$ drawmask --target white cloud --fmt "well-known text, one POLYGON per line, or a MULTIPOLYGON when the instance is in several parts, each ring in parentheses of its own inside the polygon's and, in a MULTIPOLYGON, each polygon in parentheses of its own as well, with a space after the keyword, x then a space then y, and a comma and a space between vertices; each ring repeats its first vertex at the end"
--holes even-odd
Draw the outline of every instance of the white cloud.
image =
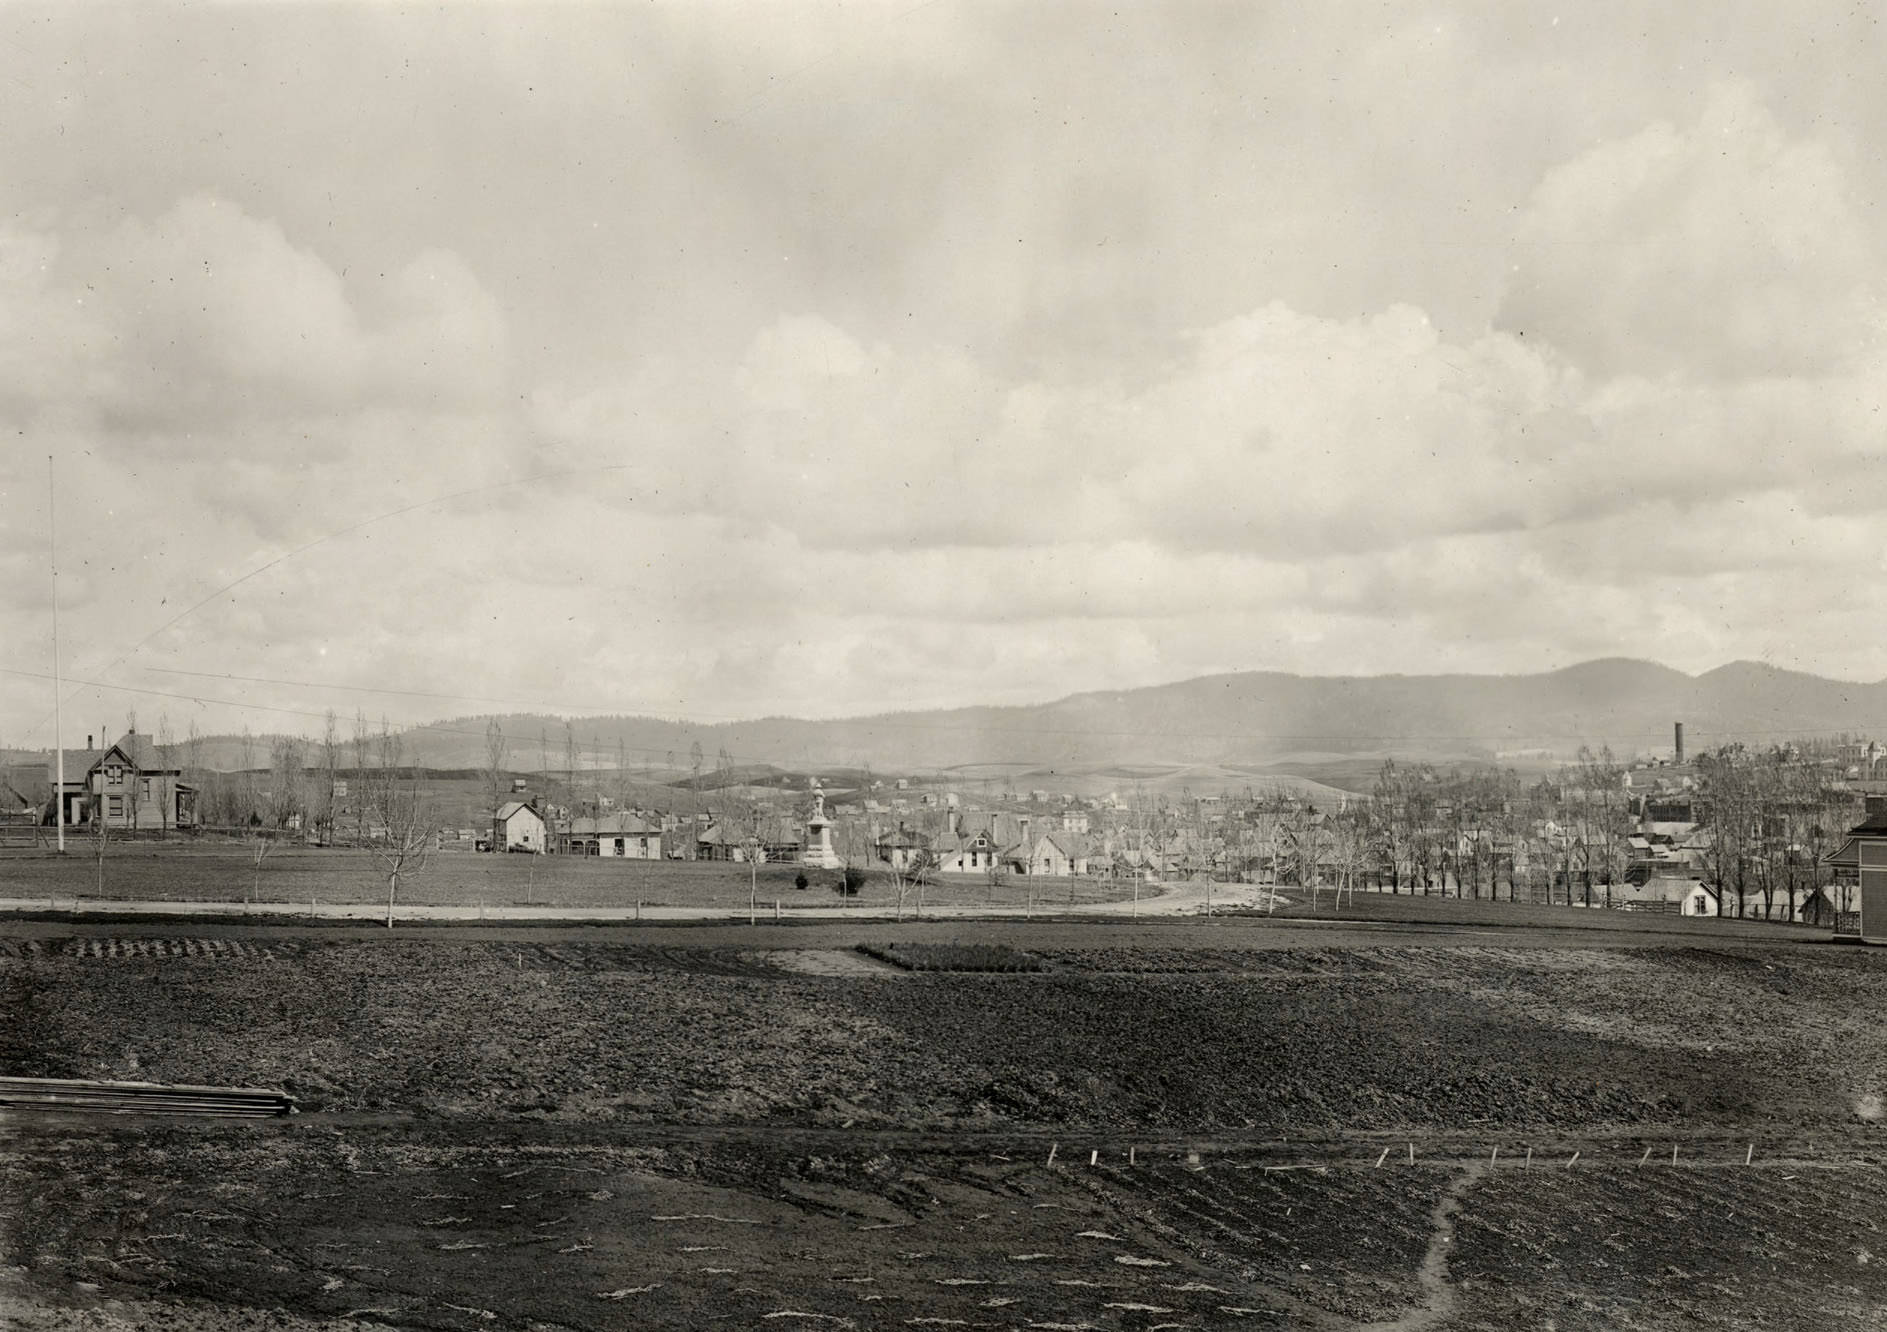
POLYGON ((212 427, 231 417, 272 420, 312 414, 330 416, 377 404, 447 407, 489 403, 504 391, 504 328, 497 304, 455 254, 430 250, 394 273, 350 280, 275 225, 212 195, 187 196, 153 218, 132 217, 68 243, 49 230, 15 232, 0 240, 0 287, 7 295, 0 318, 0 394, 43 411, 58 406, 106 417, 119 429, 212 427), (379 316, 367 319, 355 291, 379 316))
POLYGON ((1655 124, 1626 139, 1603 143, 1548 173, 1521 218, 1517 279, 1500 313, 1502 326, 1549 342, 1595 373, 1740 377, 1826 374, 1881 350, 1883 281, 1878 231, 1860 212, 1837 157, 1826 143, 1789 135, 1746 86, 1721 87, 1691 125, 1655 124))
MULTIPOLYGON (((837 712, 1036 698, 1244 667, 1343 672, 1537 668, 1619 651, 1698 668, 1741 654, 1878 676, 1882 668, 1841 617, 1877 609, 1887 355, 1878 343, 1883 259, 1867 226, 1871 182, 1834 135, 1779 115, 1748 86, 1687 107, 1677 94, 1511 111, 1536 65, 1479 69, 1510 43, 1453 20, 1411 52, 1409 82, 1371 100, 1402 58, 1400 29, 1289 82, 1289 34, 1267 33, 1275 100, 1228 95, 1209 77, 1229 55, 1138 82, 1145 32, 1130 24, 1043 84, 1003 79, 1004 46, 951 20, 949 45, 874 74, 870 43, 817 63, 824 40, 696 53, 702 85, 636 87, 634 115, 600 101, 618 71, 600 59, 539 106, 526 96, 559 44, 520 41, 486 115, 549 154, 460 170, 451 200, 392 210, 395 188, 355 167, 240 195, 227 175, 215 191, 21 211, 0 235, 0 412, 26 457, 60 456, 69 663, 99 669, 197 600, 280 559, 150 641, 131 663, 676 713, 837 712), (358 217, 313 199, 350 180, 383 204, 358 217), (549 141, 595 108, 596 142, 549 141), (883 122, 847 118, 903 80, 883 122), (1536 139, 1566 146, 1560 163, 1532 162, 1536 139), (1214 86, 1196 109, 1169 91, 1214 86)), ((37 478, 1 476, 0 580, 11 620, 0 666, 44 666, 37 478)), ((1556 38, 1516 17, 1514 41, 1552 67, 1548 88, 1586 92, 1585 65, 1548 58, 1556 38)), ((355 695, 241 685, 255 703, 350 707, 355 695)), ((448 704, 381 698, 367 707, 423 716, 448 704)), ((1225 52, 1263 46, 1229 18, 1225 52)), ((30 702, 0 713, 9 731, 38 720, 30 702)), ((1060 41, 1050 14, 1021 27, 1060 41)))

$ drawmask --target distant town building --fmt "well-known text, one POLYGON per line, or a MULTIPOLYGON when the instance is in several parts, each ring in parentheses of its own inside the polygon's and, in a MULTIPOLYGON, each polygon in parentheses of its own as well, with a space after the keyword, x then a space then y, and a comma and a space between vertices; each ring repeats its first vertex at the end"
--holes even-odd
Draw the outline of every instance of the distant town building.
POLYGON ((661 829, 632 814, 619 813, 596 818, 575 818, 565 836, 567 854, 592 857, 655 860, 663 858, 661 829))
POLYGON ((552 849, 548 822, 543 815, 530 802, 513 800, 502 805, 494 816, 493 849, 500 851, 518 850, 538 854, 548 853, 552 849))
POLYGON ((879 861, 899 870, 909 869, 930 851, 930 837, 908 829, 901 824, 896 830, 882 833, 874 839, 874 854, 879 861))

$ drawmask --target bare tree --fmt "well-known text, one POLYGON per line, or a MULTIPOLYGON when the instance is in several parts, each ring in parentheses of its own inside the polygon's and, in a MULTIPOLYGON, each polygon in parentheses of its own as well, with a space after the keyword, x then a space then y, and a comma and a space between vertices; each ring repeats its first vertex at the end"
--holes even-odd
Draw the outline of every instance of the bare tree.
POLYGON ((1373 792, 1374 809, 1377 816, 1373 821, 1380 855, 1388 872, 1392 894, 1400 891, 1402 871, 1410 860, 1415 831, 1411 824, 1410 784, 1407 773, 1391 759, 1384 759, 1373 792))
POLYGON ((832 827, 833 848, 840 862, 840 881, 838 889, 842 896, 850 897, 859 894, 868 881, 868 868, 872 861, 874 852, 869 835, 858 820, 852 818, 834 819, 832 827))
MULTIPOLYGON (((984 871, 987 893, 987 901, 993 904, 996 890, 1006 884, 1006 871, 997 857, 992 856, 989 864, 984 871)), ((1139 873, 1137 866, 1134 872, 1139 873)))
POLYGON ((489 719, 485 734, 485 761, 483 769, 488 798, 488 817, 495 820, 503 793, 504 772, 507 756, 507 747, 504 735, 497 716, 489 719))
POLYGON ((1353 808, 1347 804, 1330 820, 1332 857, 1339 876, 1336 885, 1336 905, 1341 907, 1343 890, 1347 887, 1353 903, 1356 879, 1366 860, 1370 837, 1366 808, 1360 801, 1353 808))
POLYGON ((325 780, 325 789, 323 797, 323 843, 331 843, 333 839, 336 810, 337 768, 338 751, 337 718, 334 710, 328 709, 324 717, 323 750, 322 756, 325 780))
POLYGON ((734 779, 732 758, 724 745, 717 750, 715 772, 715 785, 719 794, 720 808, 719 818, 725 824, 730 824, 736 820, 736 812, 733 807, 735 794, 733 790, 734 779))
POLYGON ((564 767, 565 799, 573 818, 579 805, 576 793, 576 773, 578 757, 578 751, 573 724, 566 718, 565 729, 564 767))
POLYGON ((264 863, 277 847, 278 841, 274 834, 274 830, 257 823, 246 830, 246 837, 252 862, 252 882, 250 900, 260 900, 260 876, 264 863))
POLYGON ((101 793, 94 797, 90 831, 90 846, 95 862, 95 892, 102 898, 104 891, 104 869, 110 838, 109 822, 107 818, 107 798, 101 793))
POLYGON ((635 804, 636 796, 633 779, 626 759, 626 740, 619 729, 618 738, 618 758, 614 782, 619 808, 626 813, 635 804))
POLYGON ((915 898, 915 916, 922 917, 924 888, 935 878, 936 860, 929 848, 920 848, 909 854, 902 864, 894 864, 891 877, 897 905, 897 919, 901 922, 906 901, 915 898))
POLYGON ((1314 908, 1322 882, 1322 866, 1330 849, 1330 837, 1325 819, 1311 806, 1307 804, 1302 806, 1292 815, 1289 832, 1290 853, 1298 886, 1311 888, 1314 908))
POLYGON ((296 737, 282 737, 271 747, 271 801, 269 821, 274 828, 287 828, 301 820, 302 810, 303 758, 301 742, 296 737))
MULTIPOLYGON (((174 766, 174 739, 167 712, 160 711, 156 735, 156 743, 160 768, 167 774, 174 766)), ((160 832, 167 836, 171 828, 172 810, 176 797, 174 787, 170 787, 159 802, 160 832)), ((168 777, 160 779, 161 786, 168 777)))
POLYGON ((369 842, 370 854, 388 882, 387 928, 391 929, 401 881, 423 872, 437 843, 438 826, 422 791, 418 768, 414 766, 402 777, 402 742, 383 721, 377 746, 376 765, 367 784, 367 800, 384 835, 369 842))
POLYGON ((367 763, 370 744, 366 718, 363 710, 357 708, 352 740, 354 757, 355 789, 351 794, 356 811, 356 846, 366 843, 368 804, 368 775, 367 763))
POLYGON ((127 710, 125 744, 131 763, 130 779, 126 784, 126 800, 130 809, 132 831, 139 831, 141 826, 140 796, 142 791, 144 756, 139 752, 140 748, 137 730, 137 710, 133 707, 127 710))
POLYGON ((255 764, 255 739, 246 723, 241 732, 242 777, 243 804, 246 810, 241 821, 246 825, 255 817, 256 789, 254 776, 255 764))

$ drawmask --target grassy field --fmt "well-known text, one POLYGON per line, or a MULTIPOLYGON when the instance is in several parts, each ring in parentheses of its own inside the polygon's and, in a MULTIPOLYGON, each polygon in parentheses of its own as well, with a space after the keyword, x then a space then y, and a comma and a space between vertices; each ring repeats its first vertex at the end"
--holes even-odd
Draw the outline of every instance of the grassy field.
MULTIPOLYGON (((424 872, 402 881, 401 902, 425 905, 619 907, 646 905, 745 907, 753 890, 769 910, 777 900, 782 910, 855 902, 862 906, 891 906, 898 896, 888 874, 870 873, 863 888, 849 899, 837 892, 838 872, 783 865, 760 865, 751 885, 748 866, 719 862, 648 861, 491 854, 449 848, 436 854, 424 872), (809 886, 795 886, 802 873, 809 886)), ((238 843, 153 844, 126 841, 108 848, 101 878, 97 861, 80 848, 62 858, 42 852, 0 852, 0 898, 78 897, 90 900, 383 903, 387 884, 368 852, 348 849, 284 849, 271 854, 258 872, 246 848, 238 843)), ((1135 892, 1131 884, 1050 878, 1016 879, 993 888, 980 878, 947 876, 925 889, 925 902, 1055 906, 1127 899, 1135 892)))

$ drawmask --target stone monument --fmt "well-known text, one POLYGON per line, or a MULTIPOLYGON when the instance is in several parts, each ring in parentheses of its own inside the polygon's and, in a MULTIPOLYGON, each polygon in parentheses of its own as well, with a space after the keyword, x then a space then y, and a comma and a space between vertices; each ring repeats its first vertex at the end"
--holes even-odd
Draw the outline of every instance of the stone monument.
POLYGON ((826 813, 823 794, 817 778, 812 778, 812 809, 806 825, 806 834, 801 856, 801 863, 808 866, 830 869, 839 869, 842 863, 831 843, 831 822, 826 813))

